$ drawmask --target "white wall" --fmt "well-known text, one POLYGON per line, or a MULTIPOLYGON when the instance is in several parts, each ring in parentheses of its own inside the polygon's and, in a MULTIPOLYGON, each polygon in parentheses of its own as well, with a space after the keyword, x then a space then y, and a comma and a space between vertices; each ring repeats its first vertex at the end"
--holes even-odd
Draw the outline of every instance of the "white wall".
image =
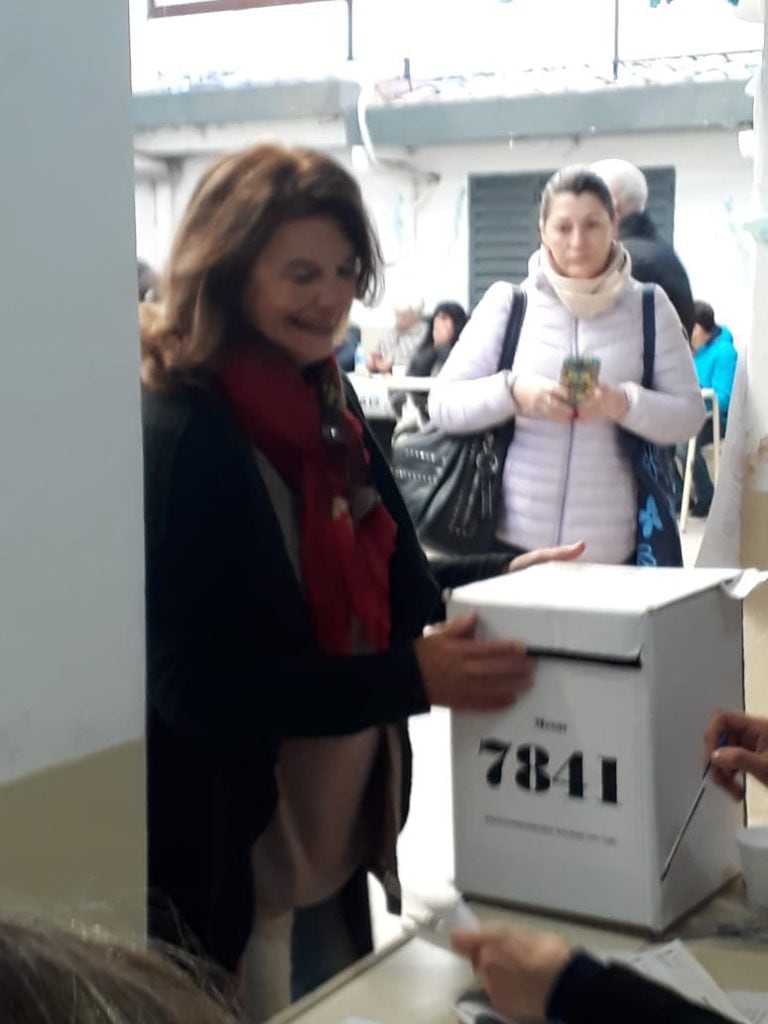
POLYGON ((0 288, 2 363, 0 395, 0 783, 119 743, 143 733, 143 557, 140 432, 132 183, 131 113, 127 5, 103 0, 39 0, 36 4, 0 3, 0 121, 4 129, 0 167, 0 219, 3 254, 0 288))
MULTIPOLYGON (((360 174, 361 185, 376 222, 389 268, 390 293, 380 310, 367 314, 366 322, 386 321, 391 315, 393 294, 406 289, 423 295, 427 309, 441 299, 468 301, 468 243, 467 188, 469 174, 526 173, 615 155, 645 166, 674 166, 677 171, 675 245, 690 275, 694 296, 712 302, 718 317, 744 339, 748 333, 751 295, 749 263, 752 242, 740 226, 740 216, 750 199, 752 167, 739 155, 736 132, 715 130, 538 141, 518 141, 512 149, 505 145, 421 148, 406 154, 420 169, 440 173, 438 186, 416 186, 407 175, 377 170, 360 174)), ((175 193, 181 206, 210 157, 199 155, 182 162, 175 193)), ((145 184, 137 188, 138 234, 159 252, 167 252, 169 236, 159 240, 154 226, 143 218, 145 184)), ((269 126, 242 126, 240 144, 254 140, 261 131, 280 138, 280 132, 269 126)), ((348 151, 331 146, 332 154, 350 166, 348 151)), ((238 144, 230 127, 225 141, 228 148, 238 144)))
POLYGON ((453 295, 468 299, 468 242, 466 204, 467 175, 487 173, 526 173, 615 156, 646 166, 675 166, 677 173, 675 221, 675 246, 689 274, 694 296, 711 302, 722 321, 732 326, 735 333, 746 336, 751 297, 750 276, 751 241, 740 225, 740 217, 750 200, 752 167, 739 155, 736 132, 715 131, 599 137, 578 141, 571 139, 516 143, 513 149, 497 146, 464 148, 451 151, 436 149, 417 151, 419 165, 439 172, 442 178, 434 194, 423 207, 419 217, 419 263, 423 291, 429 303, 453 295))

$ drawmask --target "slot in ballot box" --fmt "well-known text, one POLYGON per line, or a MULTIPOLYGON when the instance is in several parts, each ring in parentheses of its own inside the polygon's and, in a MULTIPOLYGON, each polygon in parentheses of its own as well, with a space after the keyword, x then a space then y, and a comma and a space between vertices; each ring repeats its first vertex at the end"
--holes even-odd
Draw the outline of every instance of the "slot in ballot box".
POLYGON ((478 613, 478 636, 520 638, 537 660, 534 686, 513 708, 497 714, 452 714, 452 763, 456 885, 474 896, 602 919, 660 931, 739 873, 734 833, 742 820, 742 808, 709 783, 664 882, 660 878, 663 866, 702 780, 702 738, 711 712, 718 707, 743 708, 742 619, 738 570, 674 569, 551 563, 460 588, 450 597, 449 614, 478 613))

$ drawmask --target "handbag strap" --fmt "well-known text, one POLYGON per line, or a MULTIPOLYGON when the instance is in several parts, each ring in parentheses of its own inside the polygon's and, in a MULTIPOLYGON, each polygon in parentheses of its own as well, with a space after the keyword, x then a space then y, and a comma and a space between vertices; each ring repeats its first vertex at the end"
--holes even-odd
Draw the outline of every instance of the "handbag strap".
POLYGON ((642 386, 646 389, 652 389, 653 374, 655 357, 656 328, 655 321, 655 305, 654 284, 645 282, 642 287, 642 319, 643 341, 643 367, 642 386))
POLYGON ((512 284, 512 304, 506 328, 498 367, 498 371, 510 370, 514 362, 518 342, 527 306, 527 293, 518 285, 512 284))

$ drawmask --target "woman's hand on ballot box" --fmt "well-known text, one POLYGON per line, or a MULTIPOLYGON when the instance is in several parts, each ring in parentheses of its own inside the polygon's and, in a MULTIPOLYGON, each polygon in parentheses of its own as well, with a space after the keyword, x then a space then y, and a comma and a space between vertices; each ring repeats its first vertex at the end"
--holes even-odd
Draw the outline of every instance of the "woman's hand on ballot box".
POLYGON ((477 620, 477 615, 465 615, 448 621, 434 628, 426 635, 415 642, 415 651, 427 695, 431 704, 467 711, 491 711, 510 706, 532 686, 533 663, 528 657, 524 646, 520 641, 499 639, 475 640, 474 636, 477 620))
POLYGON ((545 1018, 545 1010, 556 981, 574 954, 565 940, 556 934, 520 928, 512 929, 491 926, 481 931, 454 931, 451 938, 453 949, 469 959, 495 1010, 506 1017, 539 1020, 545 1018))
MULTIPOLYGON (((431 704, 467 711, 493 711, 512 705, 532 686, 533 666, 522 643, 514 640, 474 640, 477 616, 471 615, 454 619, 433 628, 422 638, 416 641, 415 650, 426 692, 431 704)), ((530 551, 516 557, 507 564, 507 571, 518 571, 549 561, 572 561, 584 554, 585 542, 580 541, 570 544, 530 551)))
POLYGON ((768 719, 734 711, 719 710, 712 715, 705 734, 704 745, 706 763, 711 761, 715 782, 739 801, 744 795, 743 773, 749 773, 764 785, 768 786, 768 719))

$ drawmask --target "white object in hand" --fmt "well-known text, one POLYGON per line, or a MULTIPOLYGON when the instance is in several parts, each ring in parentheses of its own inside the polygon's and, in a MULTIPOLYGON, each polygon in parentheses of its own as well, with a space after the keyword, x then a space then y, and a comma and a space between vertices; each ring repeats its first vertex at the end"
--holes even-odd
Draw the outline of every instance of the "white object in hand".
POLYGON ((478 918, 461 896, 452 886, 447 886, 443 892, 429 895, 403 890, 403 903, 406 914, 417 924, 446 936, 455 929, 473 930, 480 931, 480 923, 478 918))

